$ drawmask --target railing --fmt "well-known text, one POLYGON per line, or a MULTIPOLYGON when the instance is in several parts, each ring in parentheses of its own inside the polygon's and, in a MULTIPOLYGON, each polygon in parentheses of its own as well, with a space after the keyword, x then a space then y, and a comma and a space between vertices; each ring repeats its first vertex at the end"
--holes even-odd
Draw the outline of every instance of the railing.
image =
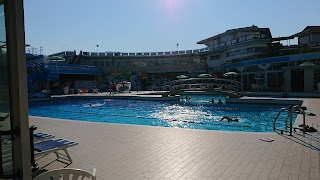
POLYGON ((199 49, 189 50, 172 51, 160 52, 83 52, 82 55, 85 56, 159 56, 178 55, 188 55, 201 53, 210 51, 224 47, 231 46, 236 44, 254 40, 255 39, 267 39, 266 35, 260 34, 262 35, 258 35, 252 36, 254 35, 249 35, 235 39, 225 42, 221 42, 221 43, 199 49))
POLYGON ((276 128, 276 123, 281 113, 282 112, 286 112, 287 110, 286 108, 282 108, 278 113, 274 120, 273 125, 273 131, 280 130, 282 135, 283 131, 288 132, 288 128, 289 128, 290 137, 291 136, 292 136, 293 124, 292 115, 293 111, 299 110, 301 112, 302 110, 303 118, 303 133, 304 135, 306 131, 305 120, 305 113, 304 109, 303 109, 298 105, 296 105, 289 109, 288 114, 285 121, 285 130, 283 130, 276 128), (288 121, 288 120, 290 117, 290 123, 288 127, 288 121))
POLYGON ((223 91, 227 90, 237 93, 240 91, 243 91, 243 84, 240 82, 234 80, 218 78, 190 78, 186 79, 183 79, 171 81, 166 83, 162 85, 162 90, 179 90, 183 89, 210 90, 214 90, 223 92, 223 91), (214 87, 218 87, 219 88, 214 88, 214 87))
POLYGON ((28 46, 24 49, 26 50, 26 54, 39 55, 43 55, 43 47, 36 48, 31 46, 28 46))

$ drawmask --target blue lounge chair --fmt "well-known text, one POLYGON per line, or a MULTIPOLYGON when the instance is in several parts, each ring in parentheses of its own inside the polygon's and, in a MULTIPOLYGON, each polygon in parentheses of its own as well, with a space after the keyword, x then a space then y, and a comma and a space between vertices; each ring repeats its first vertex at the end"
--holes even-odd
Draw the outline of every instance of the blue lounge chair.
POLYGON ((50 140, 45 140, 41 142, 35 143, 34 144, 34 154, 35 158, 40 159, 45 156, 54 152, 57 158, 56 160, 63 163, 67 164, 71 164, 72 162, 72 160, 67 150, 67 148, 77 145, 78 143, 76 142, 64 139, 58 139, 52 140, 54 139, 48 139, 50 140), (64 151, 64 154, 60 153, 60 151, 64 151))
POLYGON ((39 132, 35 134, 33 134, 33 138, 34 142, 38 142, 53 138, 56 137, 54 135, 40 132, 39 132))

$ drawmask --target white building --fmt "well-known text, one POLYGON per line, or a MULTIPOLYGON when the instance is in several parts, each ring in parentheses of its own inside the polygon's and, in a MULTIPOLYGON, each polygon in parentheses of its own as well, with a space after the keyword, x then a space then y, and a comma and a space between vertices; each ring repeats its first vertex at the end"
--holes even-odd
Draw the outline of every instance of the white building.
POLYGON ((249 57, 266 52, 270 46, 272 37, 269 28, 259 28, 256 26, 250 26, 252 27, 247 27, 235 29, 228 30, 225 32, 203 40, 199 41, 198 44, 203 44, 208 46, 208 51, 203 53, 206 57, 207 66, 209 70, 216 71, 221 71, 223 66, 221 65, 228 63, 237 59, 249 57))

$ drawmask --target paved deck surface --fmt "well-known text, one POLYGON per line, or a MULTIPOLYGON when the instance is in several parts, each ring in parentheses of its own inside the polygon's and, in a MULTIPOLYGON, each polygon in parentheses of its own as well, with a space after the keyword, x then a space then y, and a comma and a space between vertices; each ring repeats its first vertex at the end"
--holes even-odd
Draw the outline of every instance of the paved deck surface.
MULTIPOLYGON (((320 133, 313 133, 305 136, 295 133, 293 137, 271 133, 254 133, 232 132, 199 130, 141 126, 98 123, 52 119, 48 118, 30 117, 30 125, 38 125, 38 132, 45 132, 54 134, 58 138, 64 138, 76 141, 80 144, 68 150, 74 162, 67 167, 83 169, 89 171, 96 167, 98 179, 109 179, 113 180, 132 179, 240 179, 246 180, 250 179, 254 180, 263 179, 305 179, 320 180, 320 133), (274 138, 273 142, 260 141, 262 137, 274 138)), ((319 116, 307 116, 307 123, 320 124, 319 118, 320 114, 320 99, 306 99, 304 103, 310 111, 315 113, 319 116)), ((67 166, 54 160, 54 153, 37 161, 40 166, 48 170, 67 166)))

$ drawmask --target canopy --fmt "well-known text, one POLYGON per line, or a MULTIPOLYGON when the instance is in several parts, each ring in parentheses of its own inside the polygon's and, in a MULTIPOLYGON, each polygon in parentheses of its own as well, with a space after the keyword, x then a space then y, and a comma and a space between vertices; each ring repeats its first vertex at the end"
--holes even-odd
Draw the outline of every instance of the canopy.
POLYGON ((300 66, 315 66, 315 65, 312 61, 308 61, 306 62, 305 62, 299 65, 300 66))

